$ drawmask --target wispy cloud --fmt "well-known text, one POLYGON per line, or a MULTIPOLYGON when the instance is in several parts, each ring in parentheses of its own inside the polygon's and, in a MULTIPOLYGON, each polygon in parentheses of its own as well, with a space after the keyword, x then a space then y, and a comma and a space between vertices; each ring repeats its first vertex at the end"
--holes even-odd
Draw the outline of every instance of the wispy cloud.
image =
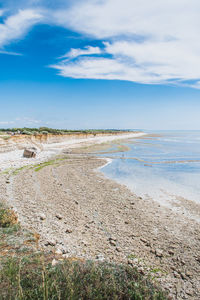
POLYGON ((107 79, 116 79, 151 84, 166 84, 188 85, 194 88, 198 88, 200 79, 200 43, 199 39, 200 17, 200 0, 170 0, 166 1, 156 0, 152 1, 146 0, 79 0, 75 1, 69 0, 59 0, 56 5, 49 5, 49 1, 45 0, 41 1, 31 0, 23 1, 18 2, 31 6, 5 18, 4 24, 0 24, 0 48, 17 39, 22 38, 31 27, 39 22, 63 27, 81 33, 87 38, 97 40, 102 43, 102 47, 94 47, 92 42, 82 49, 73 49, 61 57, 57 64, 51 66, 59 71, 60 76, 78 78, 107 79))
MULTIPOLYGON (((144 0, 112 0, 94 1, 88 0, 75 5, 66 11, 55 11, 55 17, 62 26, 69 27, 86 35, 91 36, 102 40, 103 56, 99 58, 93 57, 87 58, 78 56, 79 51, 76 52, 77 61, 62 61, 53 67, 59 70, 59 74, 63 76, 78 78, 111 79, 127 80, 135 82, 146 83, 171 83, 180 85, 189 80, 195 80, 198 82, 200 78, 200 44, 199 39, 200 17, 199 13, 200 9, 200 2, 196 0, 192 0, 189 2, 185 0, 170 0, 165 2, 158 0, 151 2, 144 0), (110 59, 105 58, 105 54, 109 55, 110 59)), ((198 87, 199 83, 193 84, 190 87, 198 87)))
POLYGON ((40 120, 28 117, 19 117, 21 118, 16 118, 15 121, 18 122, 23 122, 25 124, 34 125, 34 124, 36 125, 42 123, 42 121, 40 120))
POLYGON ((12 55, 17 56, 22 56, 23 54, 15 52, 10 51, 0 50, 0 54, 12 55))
POLYGON ((14 121, 0 121, 0 125, 9 125, 14 124, 14 121))
POLYGON ((59 58, 75 58, 79 56, 88 55, 101 54, 102 52, 100 48, 98 47, 86 46, 85 49, 71 49, 69 52, 59 58))
POLYGON ((0 24, 0 48, 1 48, 8 44, 12 41, 18 39, 23 38, 24 36, 33 25, 37 23, 42 19, 42 15, 38 12, 34 10, 28 9, 26 10, 19 10, 16 14, 9 16, 5 19, 3 24, 0 24))

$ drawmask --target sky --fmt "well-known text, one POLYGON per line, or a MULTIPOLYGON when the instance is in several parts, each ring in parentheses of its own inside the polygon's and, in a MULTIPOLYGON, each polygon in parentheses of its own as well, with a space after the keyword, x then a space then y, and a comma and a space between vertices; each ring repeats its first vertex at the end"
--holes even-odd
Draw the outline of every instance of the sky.
POLYGON ((78 129, 101 128, 160 130, 200 130, 200 38, 200 0, 153 0, 17 0, 0 0, 0 128, 19 127, 35 127, 46 126, 56 128, 78 129))

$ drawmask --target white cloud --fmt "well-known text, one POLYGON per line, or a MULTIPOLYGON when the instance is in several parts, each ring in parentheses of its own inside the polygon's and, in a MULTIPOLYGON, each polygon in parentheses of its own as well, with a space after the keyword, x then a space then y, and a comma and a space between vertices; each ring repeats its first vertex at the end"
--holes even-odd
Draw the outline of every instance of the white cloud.
POLYGON ((14 122, 12 121, 0 121, 0 125, 5 125, 14 124, 14 122))
POLYGON ((23 37, 32 26, 37 23, 42 19, 42 15, 36 11, 31 9, 28 9, 24 10, 19 10, 17 14, 7 17, 7 18, 3 24, 0 24, 0 48, 1 48, 6 45, 12 41, 23 37))
POLYGON ((199 14, 200 10, 200 2, 197 0, 170 0, 166 1, 156 0, 153 1, 145 0, 85 0, 83 1, 74 2, 74 4, 70 9, 66 10, 55 11, 54 15, 58 23, 68 27, 70 26, 77 31, 92 35, 98 38, 105 38, 122 35, 133 35, 133 34, 145 36, 155 36, 163 38, 163 36, 173 37, 188 36, 190 37, 194 30, 199 33, 198 26, 200 22, 199 14))
POLYGON ((73 49, 60 58, 60 62, 52 66, 59 70, 59 75, 76 78, 93 78, 126 80, 143 83, 170 83, 186 85, 191 81, 190 87, 198 88, 200 79, 200 0, 194 0, 156 0, 152 1, 144 0, 59 0, 57 7, 51 5, 45 0, 41 1, 29 0, 27 5, 31 5, 29 9, 20 10, 5 20, 4 24, 0 24, 0 48, 16 39, 22 38, 31 27, 39 22, 57 25, 82 33, 85 37, 89 36, 90 40, 95 39, 102 40, 102 47, 94 47, 92 44, 82 49, 73 49))
MULTIPOLYGON (((74 4, 71 8, 66 11, 56 11, 54 15, 57 23, 65 27, 69 27, 84 34, 107 41, 104 45, 104 53, 100 60, 95 57, 89 59, 79 58, 74 62, 61 61, 61 63, 55 66, 59 70, 61 75, 77 78, 94 78, 127 80, 144 83, 163 83, 172 82, 178 84, 185 81, 195 80, 199 81, 200 77, 200 44, 199 40, 200 28, 200 2, 197 0, 170 0, 166 1, 156 0, 152 1, 146 0, 89 0, 80 2, 79 5, 74 4), (104 58, 106 53, 113 58, 104 58)), ((73 49, 77 57, 80 49, 73 49)), ((200 85, 194 83, 190 86, 195 87, 200 85)))
MULTIPOLYGON (((65 61, 61 63, 56 65, 50 66, 58 70, 60 75, 66 77, 92 79, 122 80, 137 82, 146 83, 160 83, 160 78, 155 74, 151 74, 149 71, 136 66, 135 67, 122 60, 113 59, 105 58, 83 58, 76 62, 72 62, 68 63, 65 61)), ((167 82, 163 76, 162 83, 167 82)))
POLYGON ((19 117, 21 118, 16 118, 15 121, 20 122, 24 122, 26 124, 39 124, 43 121, 35 119, 27 117, 19 117))
POLYGON ((100 48, 98 47, 87 46, 87 47, 84 48, 86 49, 72 49, 67 53, 60 58, 75 58, 79 56, 86 55, 102 54, 100 53, 102 52, 100 48))

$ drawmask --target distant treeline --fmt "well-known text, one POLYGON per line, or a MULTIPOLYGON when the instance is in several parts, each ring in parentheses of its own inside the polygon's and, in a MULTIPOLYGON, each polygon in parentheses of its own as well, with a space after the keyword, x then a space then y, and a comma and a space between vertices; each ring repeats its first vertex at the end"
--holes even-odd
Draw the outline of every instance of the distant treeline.
POLYGON ((23 128, 14 128, 0 129, 0 133, 13 134, 24 134, 28 135, 47 134, 61 134, 80 133, 87 134, 110 133, 125 132, 130 130, 126 130, 108 129, 104 130, 100 129, 98 130, 94 129, 86 130, 76 130, 60 129, 56 129, 45 127, 35 128, 31 128, 25 127, 23 128))

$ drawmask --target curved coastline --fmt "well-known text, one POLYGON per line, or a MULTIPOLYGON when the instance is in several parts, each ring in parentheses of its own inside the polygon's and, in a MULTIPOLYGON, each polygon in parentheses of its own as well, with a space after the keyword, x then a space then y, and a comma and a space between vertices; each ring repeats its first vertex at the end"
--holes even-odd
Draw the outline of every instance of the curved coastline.
POLYGON ((200 232, 198 224, 184 215, 182 217, 171 209, 162 207, 152 199, 145 200, 133 194, 127 187, 105 177, 102 172, 95 172, 105 167, 105 160, 87 153, 76 154, 77 147, 71 148, 67 147, 67 154, 62 155, 47 165, 43 164, 36 168, 27 168, 14 175, 2 174, 0 178, 0 191, 3 198, 17 211, 21 225, 40 234, 40 245, 48 250, 55 251, 60 247, 65 248, 65 256, 69 257, 74 256, 84 258, 95 259, 101 256, 106 260, 121 263, 127 263, 138 267, 142 272, 153 273, 162 286, 171 293, 173 299, 185 299, 184 294, 189 299, 197 299, 200 294, 199 286, 200 282, 200 267, 198 261, 200 254, 200 232), (40 215, 45 214, 45 219, 41 220, 40 215), (9 178, 9 183, 5 183, 9 178))

